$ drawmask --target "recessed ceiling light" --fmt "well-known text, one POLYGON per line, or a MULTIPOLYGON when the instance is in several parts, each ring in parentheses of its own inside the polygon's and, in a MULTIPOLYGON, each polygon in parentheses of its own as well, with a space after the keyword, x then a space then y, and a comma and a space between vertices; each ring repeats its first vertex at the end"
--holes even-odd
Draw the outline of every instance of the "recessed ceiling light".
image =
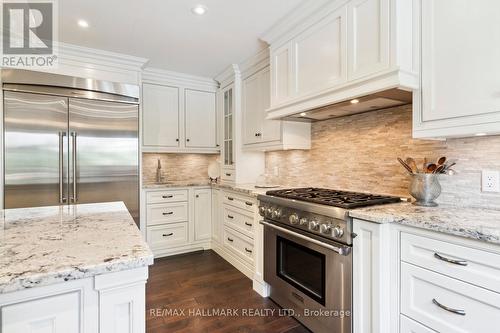
POLYGON ((305 114, 307 113, 303 112, 299 114, 301 115, 300 116, 304 117, 307 115, 305 114))
POLYGON ((204 15, 207 11, 208 10, 206 6, 200 5, 196 5, 195 7, 191 8, 191 12, 196 15, 204 15))
POLYGON ((83 28, 88 28, 89 26, 88 22, 84 20, 80 19, 79 21, 78 19, 78 25, 83 28))
POLYGON ((485 136, 488 134, 486 133, 479 133, 475 134, 475 136, 485 136))
POLYGON ((359 100, 357 99, 353 99, 349 102, 352 104, 356 104, 359 103, 359 100))

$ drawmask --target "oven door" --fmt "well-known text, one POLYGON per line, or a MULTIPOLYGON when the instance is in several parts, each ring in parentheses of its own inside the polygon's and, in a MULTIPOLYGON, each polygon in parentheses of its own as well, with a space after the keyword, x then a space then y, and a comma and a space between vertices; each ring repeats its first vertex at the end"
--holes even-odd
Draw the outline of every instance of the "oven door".
POLYGON ((270 286, 270 297, 282 307, 288 309, 293 309, 296 318, 315 333, 328 332, 351 333, 352 274, 352 254, 349 247, 334 243, 326 244, 308 236, 279 226, 267 221, 263 221, 264 228, 264 279, 270 286))

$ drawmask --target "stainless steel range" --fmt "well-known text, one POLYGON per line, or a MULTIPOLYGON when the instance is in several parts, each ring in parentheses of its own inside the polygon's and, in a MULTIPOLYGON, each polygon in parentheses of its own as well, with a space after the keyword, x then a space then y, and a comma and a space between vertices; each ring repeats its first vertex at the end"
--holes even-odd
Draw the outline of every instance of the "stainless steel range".
POLYGON ((317 188, 298 188, 270 191, 258 197, 260 204, 259 209, 260 215, 264 218, 261 222, 264 226, 264 279, 270 286, 270 297, 284 308, 292 309, 296 318, 315 333, 328 332, 346 333, 352 331, 351 311, 352 307, 352 241, 355 236, 352 232, 352 220, 349 216, 349 210, 360 207, 395 202, 401 199, 393 197, 317 188))

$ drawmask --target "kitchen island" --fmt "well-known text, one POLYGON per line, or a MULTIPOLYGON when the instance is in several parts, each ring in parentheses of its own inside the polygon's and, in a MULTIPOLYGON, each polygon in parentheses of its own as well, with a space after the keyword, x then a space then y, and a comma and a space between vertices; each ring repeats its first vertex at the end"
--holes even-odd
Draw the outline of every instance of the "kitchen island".
POLYGON ((128 332, 141 333, 145 331, 145 285, 148 275, 148 266, 154 262, 152 254, 123 203, 104 203, 4 210, 0 212, 0 299, 1 322, 0 331, 4 333, 25 332, 62 332, 66 333, 81 332, 128 332))

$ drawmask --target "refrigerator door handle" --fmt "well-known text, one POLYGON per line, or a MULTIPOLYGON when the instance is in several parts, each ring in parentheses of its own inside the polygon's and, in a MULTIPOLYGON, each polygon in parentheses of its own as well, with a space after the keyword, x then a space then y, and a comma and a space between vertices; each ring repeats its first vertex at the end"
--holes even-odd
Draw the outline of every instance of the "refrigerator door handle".
POLYGON ((72 140, 72 172, 73 192, 72 203, 76 203, 78 199, 77 194, 77 165, 76 167, 77 161, 77 133, 75 132, 71 132, 72 140))
POLYGON ((66 202, 66 198, 64 196, 64 180, 63 176, 64 164, 64 137, 66 136, 66 132, 62 131, 58 133, 59 137, 59 203, 63 204, 64 203, 66 202))

